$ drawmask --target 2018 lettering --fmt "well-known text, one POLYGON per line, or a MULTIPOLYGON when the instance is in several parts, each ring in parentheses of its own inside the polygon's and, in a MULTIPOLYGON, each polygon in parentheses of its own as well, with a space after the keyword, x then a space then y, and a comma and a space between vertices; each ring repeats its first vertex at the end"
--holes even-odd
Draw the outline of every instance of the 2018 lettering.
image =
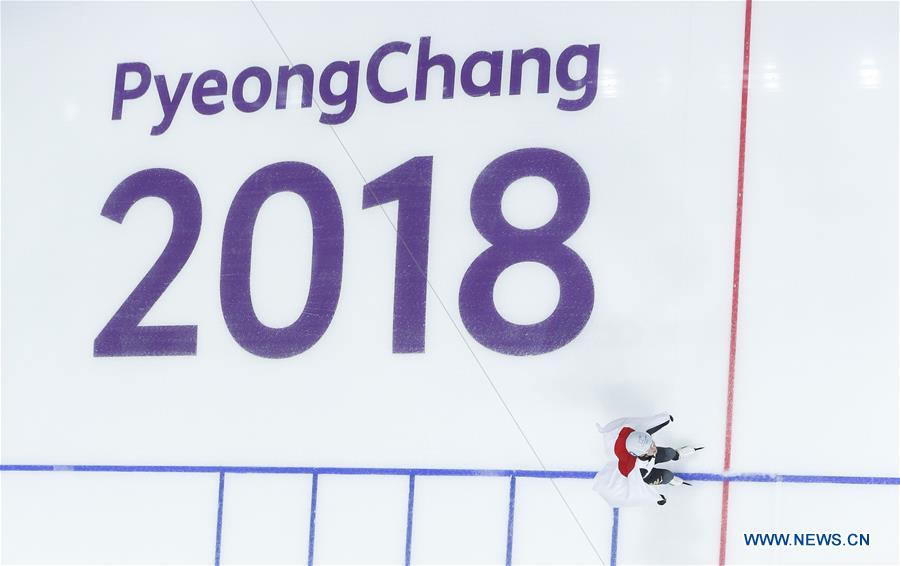
MULTIPOLYGON (((559 349, 575 338, 586 325, 594 304, 593 280, 584 261, 565 243, 582 224, 589 206, 589 183, 583 170, 571 157, 552 149, 530 148, 509 152, 490 163, 479 176, 471 193, 471 216, 478 231, 491 245, 468 267, 460 287, 459 304, 464 326, 480 344, 497 352, 517 356, 541 354, 559 349), (560 297, 556 309, 546 320, 530 325, 515 325, 500 316, 493 301, 493 288, 499 275, 509 266, 525 261, 543 263, 555 273, 560 285, 560 297), (558 206, 552 219, 542 227, 527 230, 514 227, 502 216, 500 205, 503 193, 514 181, 526 177, 544 177, 558 193, 558 206)), ((338 306, 342 278, 344 231, 342 211, 336 190, 326 175, 310 164, 283 161, 259 169, 242 184, 231 205, 223 231, 219 298, 225 323, 236 342, 247 351, 265 358, 287 358, 311 348, 325 333, 338 306), (312 216, 312 272, 307 304, 294 322, 285 328, 270 328, 261 322, 254 311, 250 293, 250 253, 258 212, 266 200, 279 192, 292 192, 304 200, 312 216)), ((142 319, 187 262, 201 230, 200 196, 188 177, 170 169, 147 169, 129 176, 111 192, 101 214, 119 223, 135 203, 145 197, 162 197, 172 208, 174 218, 171 239, 158 260, 94 340, 95 357, 196 355, 197 326, 140 326, 142 319)), ((393 351, 400 354, 425 351, 425 333, 432 157, 415 157, 364 186, 363 209, 398 202, 394 296, 393 351)))

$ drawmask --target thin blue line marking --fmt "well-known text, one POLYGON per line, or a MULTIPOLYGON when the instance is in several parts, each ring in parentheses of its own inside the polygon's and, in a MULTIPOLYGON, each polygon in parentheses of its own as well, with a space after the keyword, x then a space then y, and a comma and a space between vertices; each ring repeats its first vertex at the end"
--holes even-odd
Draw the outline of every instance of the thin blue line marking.
POLYGON ((214 562, 215 566, 219 566, 220 562, 222 529, 224 495, 224 472, 219 472, 218 497, 217 521, 216 534, 215 557, 214 562))
POLYGON ((408 511, 407 516, 405 555, 405 566, 410 566, 413 519, 415 480, 415 475, 410 474, 409 479, 408 511))
POLYGON ((516 475, 510 475, 509 502, 508 523, 506 556, 506 566, 510 566, 511 564, 513 543, 513 533, 515 504, 516 482, 516 475))
MULTIPOLYGON (((380 475, 453 476, 517 477, 567 479, 591 479, 596 475, 595 471, 484 469, 397 468, 292 467, 187 466, 114 465, 0 465, 0 472, 28 471, 87 472, 137 472, 162 473, 291 474, 330 475, 380 475)), ((844 484, 900 485, 900 477, 882 476, 855 476, 751 474, 679 473, 680 477, 687 480, 720 482, 727 478, 729 482, 844 484)))
POLYGON ((313 566, 315 534, 315 520, 316 514, 317 494, 318 474, 313 472, 312 477, 311 499, 310 514, 309 531, 308 550, 308 566, 313 566))
POLYGON ((617 562, 618 528, 619 530, 619 508, 615 507, 613 510, 613 519, 611 537, 610 562, 610 566, 616 566, 617 562))
POLYGON ((0 465, 0 471, 54 471, 59 468, 63 468, 62 466, 44 465, 0 465))
POLYGON ((840 476, 818 475, 792 475, 770 474, 721 474, 696 473, 680 473, 679 477, 696 481, 709 481, 720 482, 726 479, 730 482, 775 483, 810 483, 819 484, 900 485, 900 477, 872 476, 840 476))

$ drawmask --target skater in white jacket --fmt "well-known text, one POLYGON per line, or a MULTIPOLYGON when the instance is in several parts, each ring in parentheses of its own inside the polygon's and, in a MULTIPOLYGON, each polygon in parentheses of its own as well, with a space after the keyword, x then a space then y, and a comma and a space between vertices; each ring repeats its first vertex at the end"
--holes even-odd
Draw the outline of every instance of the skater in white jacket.
POLYGON ((654 502, 663 506, 667 499, 652 486, 661 485, 692 485, 675 475, 669 469, 655 468, 657 464, 679 460, 690 455, 703 448, 686 446, 678 449, 657 446, 651 436, 675 419, 665 412, 651 417, 618 419, 598 428, 603 435, 611 459, 595 477, 594 489, 614 507, 644 504, 654 502))

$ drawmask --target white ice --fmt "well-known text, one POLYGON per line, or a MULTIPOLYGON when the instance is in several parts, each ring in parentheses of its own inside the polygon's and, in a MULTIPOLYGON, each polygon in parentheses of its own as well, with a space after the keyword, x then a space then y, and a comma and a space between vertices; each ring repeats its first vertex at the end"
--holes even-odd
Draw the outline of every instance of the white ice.
MULTIPOLYGON (((252 4, 2 4, 2 325, 2 464, 70 464, 396 467, 591 471, 603 460, 594 422, 669 410, 677 420, 658 435, 663 444, 702 443, 706 449, 674 470, 717 474, 723 471, 745 3, 588 4, 257 4, 290 57, 321 67, 334 59, 364 59, 386 41, 432 36, 432 49, 462 58, 478 49, 546 48, 555 54, 571 43, 601 43, 601 89, 589 109, 565 114, 554 107, 562 91, 536 96, 532 70, 520 96, 440 99, 435 75, 428 101, 381 106, 362 94, 354 118, 331 131, 312 108, 200 116, 183 108, 163 136, 147 135, 160 116, 154 92, 127 104, 123 121, 109 120, 115 64, 140 59, 168 77, 220 67, 231 77, 250 64, 272 69, 288 63, 252 4), (462 274, 487 245, 470 222, 469 195, 476 176, 491 160, 513 149, 536 146, 562 150, 582 165, 592 185, 589 216, 568 243, 590 267, 597 293, 592 317, 578 338, 553 354, 521 358, 498 354, 459 334, 458 290, 462 274), (328 175, 340 195, 345 225, 343 288, 336 316, 317 346, 292 359, 266 361, 240 349, 223 323, 218 292, 222 229, 233 194, 252 171, 284 159, 310 162, 328 175), (127 175, 147 167, 172 167, 190 176, 203 198, 203 230, 193 256, 143 324, 198 324, 198 354, 191 358, 93 359, 92 340, 157 256, 170 230, 171 214, 163 202, 140 202, 120 226, 99 216, 108 193, 127 175), (363 181, 334 134, 369 181, 416 155, 434 155, 426 352, 417 356, 390 353, 395 233, 379 210, 361 210, 363 181), (538 456, 531 450, 487 380, 491 379, 538 456)), ((732 473, 898 477, 898 11, 895 3, 753 3, 732 462, 732 473)), ((10 563, 211 563, 215 548, 219 474, 2 472, 2 561, 10 563)), ((898 486, 733 482, 730 488, 726 561, 746 564, 898 563, 898 486), (869 533, 869 547, 753 547, 743 543, 743 533, 869 533)), ((416 477, 411 563, 502 563, 506 559, 509 479, 493 477, 444 478, 416 477)), ((322 476, 318 478, 315 560, 319 563, 403 563, 405 556, 408 480, 405 476, 322 476)), ((609 563, 613 513, 584 480, 517 479, 512 563, 609 563)), ((311 480, 308 475, 225 475, 221 563, 307 563, 311 480)), ((619 564, 717 563, 723 486, 703 481, 690 488, 665 488, 669 505, 621 510, 617 546, 619 564)), ((310 270, 309 217, 302 204, 282 195, 263 208, 253 252, 254 307, 272 325, 289 323, 303 305, 310 270)), ((500 279, 497 303, 503 314, 526 322, 542 318, 554 306, 555 282, 535 264, 521 264, 500 279)), ((530 226, 545 220, 554 200, 539 183, 511 191, 503 206, 511 221, 530 226)), ((396 89, 412 74, 415 51, 384 66, 383 81, 396 89)))

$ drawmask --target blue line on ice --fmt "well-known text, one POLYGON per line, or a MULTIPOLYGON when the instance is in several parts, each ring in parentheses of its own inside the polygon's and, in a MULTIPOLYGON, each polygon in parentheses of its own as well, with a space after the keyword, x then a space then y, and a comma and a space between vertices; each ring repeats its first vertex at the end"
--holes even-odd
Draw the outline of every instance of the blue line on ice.
MULTIPOLYGON (((272 474, 362 475, 444 476, 474 476, 573 479, 593 479, 596 471, 491 469, 421 468, 362 468, 340 467, 287 467, 265 466, 164 466, 142 465, 0 465, 0 471, 15 471, 120 472, 181 473, 217 473, 272 474)), ((900 485, 900 477, 878 476, 801 475, 750 473, 682 473, 678 475, 686 480, 719 482, 726 479, 730 482, 782 483, 814 483, 900 485)))

